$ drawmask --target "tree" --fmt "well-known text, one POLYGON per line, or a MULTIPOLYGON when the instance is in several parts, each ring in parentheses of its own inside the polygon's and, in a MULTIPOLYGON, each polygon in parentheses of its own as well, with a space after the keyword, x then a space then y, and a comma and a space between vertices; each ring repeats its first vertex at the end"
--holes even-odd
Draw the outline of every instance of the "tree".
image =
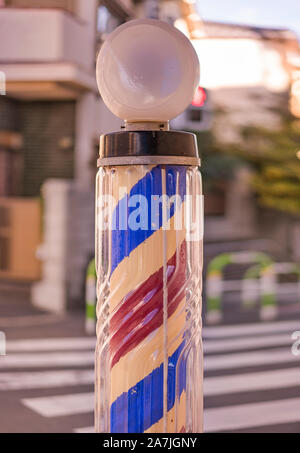
POLYGON ((271 130, 260 127, 248 127, 244 128, 242 133, 244 140, 241 146, 228 147, 222 150, 230 154, 238 155, 251 164, 254 170, 253 186, 258 196, 258 200, 262 205, 266 206, 294 214, 300 213, 300 160, 298 151, 300 151, 300 122, 289 115, 282 119, 282 126, 276 130, 271 130))

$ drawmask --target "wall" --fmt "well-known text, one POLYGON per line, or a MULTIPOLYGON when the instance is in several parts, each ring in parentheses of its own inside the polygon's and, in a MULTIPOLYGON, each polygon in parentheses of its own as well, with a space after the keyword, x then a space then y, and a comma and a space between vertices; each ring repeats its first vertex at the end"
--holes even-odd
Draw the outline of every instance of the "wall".
MULTIPOLYGON (((228 185, 225 197, 225 216, 207 216, 205 219, 205 241, 208 242, 249 239, 256 236, 257 232, 256 224, 257 220, 255 206, 255 200, 250 186, 251 172, 245 167, 241 167, 236 173, 228 185)), ((204 202, 205 204, 205 195, 204 202)))
POLYGON ((240 87, 263 86, 273 91, 283 91, 287 89, 289 84, 289 76, 284 68, 282 59, 280 53, 271 45, 260 40, 250 39, 203 39, 192 41, 199 56, 201 67, 200 83, 205 87, 210 89, 214 89, 226 87, 240 87))
MULTIPOLYGON (((0 61, 6 64, 11 63, 18 63, 62 62, 64 61, 82 66, 90 69, 94 56, 94 42, 91 42, 91 38, 87 24, 71 15, 59 10, 33 9, 16 9, 5 8, 0 10, 0 61)), ((93 31, 96 26, 94 22, 93 31)))
POLYGON ((5 5, 8 6, 26 8, 61 8, 70 11, 74 11, 76 6, 76 0, 5 0, 5 5))
POLYGON ((260 207, 258 212, 260 235, 276 243, 281 252, 280 259, 291 261, 300 262, 300 221, 299 216, 293 216, 283 212, 273 210, 268 208, 260 207))
POLYGON ((44 229, 43 243, 40 249, 39 255, 43 263, 42 270, 42 280, 33 286, 32 299, 35 306, 54 312, 61 313, 72 307, 83 308, 85 304, 84 290, 85 284, 85 276, 88 262, 94 255, 94 195, 92 191, 79 188, 74 181, 58 180, 49 180, 43 185, 44 209, 44 215, 43 219, 44 229))
POLYGON ((75 307, 80 308, 85 308, 85 283, 87 267, 90 260, 94 257, 95 245, 94 241, 95 233, 94 190, 82 189, 76 185, 72 185, 69 195, 68 209, 67 242, 67 273, 66 277, 67 295, 67 308, 71 308, 75 307))
POLYGON ((6 220, 3 225, 3 218, 1 218, 0 231, 0 255, 5 258, 6 262, 2 263, 0 271, 0 278, 9 279, 34 280, 40 278, 40 262, 36 259, 35 252, 40 240, 40 215, 41 207, 38 199, 33 199, 13 198, 9 197, 5 198, 0 198, 0 208, 1 214, 6 220))
POLYGON ((267 128, 272 130, 278 128, 281 123, 280 109, 283 113, 288 107, 288 92, 273 92, 262 86, 254 87, 243 87, 216 89, 210 90, 210 97, 213 107, 214 114, 213 119, 213 130, 218 140, 222 143, 238 143, 244 139, 241 135, 242 129, 248 126, 261 127, 267 128))

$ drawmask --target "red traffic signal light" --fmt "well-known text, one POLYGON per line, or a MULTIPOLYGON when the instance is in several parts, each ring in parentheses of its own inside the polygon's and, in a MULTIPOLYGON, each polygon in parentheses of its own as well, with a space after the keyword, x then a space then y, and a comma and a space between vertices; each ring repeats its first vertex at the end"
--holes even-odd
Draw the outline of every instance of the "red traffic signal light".
POLYGON ((203 107, 204 103, 205 104, 207 97, 206 90, 203 88, 199 86, 197 89, 192 102, 192 105, 196 107, 203 107))

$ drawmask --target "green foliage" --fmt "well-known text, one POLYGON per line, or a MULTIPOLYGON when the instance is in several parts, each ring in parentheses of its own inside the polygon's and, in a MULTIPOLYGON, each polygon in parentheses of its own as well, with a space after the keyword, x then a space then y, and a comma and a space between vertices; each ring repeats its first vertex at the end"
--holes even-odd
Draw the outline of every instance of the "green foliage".
POLYGON ((211 132, 194 132, 197 136, 202 165, 201 169, 203 177, 204 185, 206 191, 218 189, 219 183, 231 179, 236 168, 243 163, 251 166, 254 171, 253 187, 258 197, 258 202, 262 205, 292 214, 300 214, 300 161, 296 154, 300 149, 300 121, 286 114, 282 119, 282 126, 274 131, 263 127, 245 127, 242 131, 242 142, 238 145, 230 145, 219 143, 215 140, 211 132))

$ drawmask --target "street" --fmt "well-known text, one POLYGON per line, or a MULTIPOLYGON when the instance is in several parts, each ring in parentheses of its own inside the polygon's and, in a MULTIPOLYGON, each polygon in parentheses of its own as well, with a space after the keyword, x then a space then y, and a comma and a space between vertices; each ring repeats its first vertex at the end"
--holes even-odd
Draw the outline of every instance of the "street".
MULTIPOLYGON (((7 337, 7 355, 0 358, 0 431, 4 433, 46 433, 93 432, 93 388, 94 374, 93 370, 95 338, 85 336, 83 326, 83 315, 74 314, 63 317, 36 313, 29 316, 2 318, 3 329, 7 337)), ((291 348, 293 342, 291 338, 292 332, 300 330, 300 315, 291 319, 268 323, 236 324, 232 326, 203 327, 205 359, 205 432, 300 432, 300 357, 292 355, 291 348)))

